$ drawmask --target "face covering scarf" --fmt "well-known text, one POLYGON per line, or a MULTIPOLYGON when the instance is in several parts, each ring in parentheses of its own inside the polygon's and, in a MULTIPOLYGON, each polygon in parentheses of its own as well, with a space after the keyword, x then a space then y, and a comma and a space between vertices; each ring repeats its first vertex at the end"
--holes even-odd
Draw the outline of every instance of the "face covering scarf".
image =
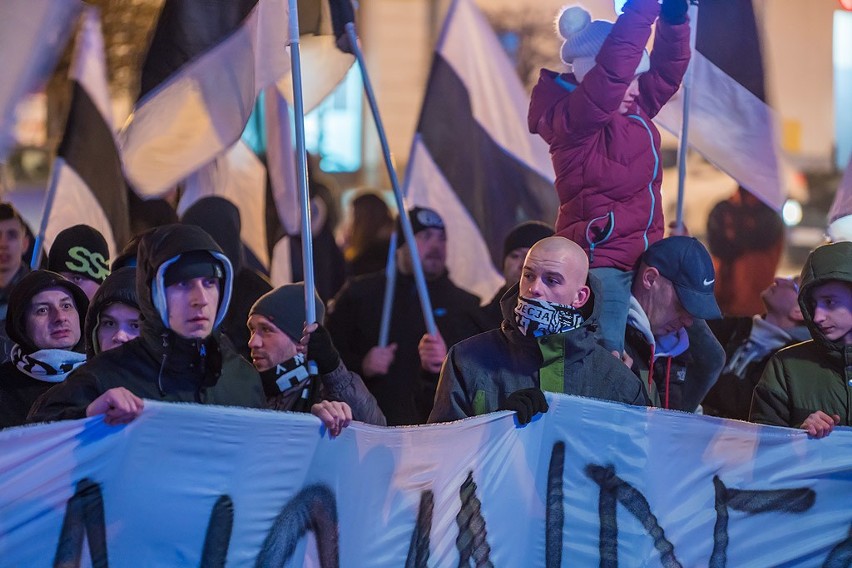
POLYGON ((537 337, 569 331, 577 328, 584 322, 583 317, 577 309, 571 306, 549 302, 545 300, 524 298, 519 296, 517 305, 514 310, 516 317, 516 322, 522 334, 528 337, 537 337))
POLYGON ((53 349, 44 349, 28 354, 23 353, 19 345, 15 345, 11 354, 11 359, 19 370, 32 378, 42 381, 56 383, 64 381, 70 372, 85 362, 86 358, 85 354, 75 352, 67 350, 53 349))

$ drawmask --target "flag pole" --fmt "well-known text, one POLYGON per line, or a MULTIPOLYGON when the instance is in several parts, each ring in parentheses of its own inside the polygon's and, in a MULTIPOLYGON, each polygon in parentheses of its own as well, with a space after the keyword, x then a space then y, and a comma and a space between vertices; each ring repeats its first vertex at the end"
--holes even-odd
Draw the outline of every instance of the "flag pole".
POLYGON ((398 238, 396 231, 391 234, 389 245, 388 256, 385 270, 386 274, 386 283, 383 300, 383 304, 378 345, 380 347, 384 347, 388 346, 389 336, 390 318, 394 296, 396 276, 396 268, 395 257, 396 245, 398 238))
POLYGON ((697 33, 698 5, 696 0, 690 0, 688 11, 690 26, 690 37, 689 41, 691 58, 682 84, 683 96, 682 125, 679 140, 677 159, 678 163, 678 192, 676 214, 676 229, 678 234, 682 234, 684 224, 683 215, 685 191, 686 165, 687 160, 690 105, 697 33))
POLYGON ((301 235, 305 294, 306 322, 313 324, 316 320, 314 270, 313 261, 313 248, 311 228, 311 218, 307 168, 307 156, 305 142, 304 109, 300 56, 300 45, 297 0, 289 0, 289 27, 291 55, 291 67, 293 91, 296 150, 296 164, 297 182, 299 190, 301 213, 301 235))
POLYGON ((31 269, 36 270, 40 264, 44 246, 44 241, 48 222, 55 198, 58 185, 58 178, 61 167, 57 162, 63 159, 56 155, 52 166, 50 180, 44 204, 43 211, 38 232, 35 237, 33 252, 30 264, 31 269))
MULTIPOLYGON (((405 208, 402 194, 395 169, 392 163, 389 146, 367 70, 364 61, 363 55, 358 44, 358 40, 353 21, 354 17, 348 17, 344 27, 348 44, 341 45, 341 38, 338 38, 338 46, 350 50, 355 56, 360 68, 365 92, 375 123, 382 149, 385 163, 390 179, 398 210, 401 229, 411 256, 415 282, 427 331, 431 335, 435 335, 437 330, 428 293, 421 263, 417 249, 412 227, 405 208)), ((393 290, 390 290, 390 299, 386 290, 382 322, 383 329, 390 316, 390 305, 392 304, 393 290)), ((348 5, 348 13, 352 12, 350 0, 339 0, 340 4, 345 4, 343 11, 348 5)), ((389 253, 388 266, 390 272, 395 250, 391 249, 389 253)), ((391 284, 388 280, 387 287, 391 284)))

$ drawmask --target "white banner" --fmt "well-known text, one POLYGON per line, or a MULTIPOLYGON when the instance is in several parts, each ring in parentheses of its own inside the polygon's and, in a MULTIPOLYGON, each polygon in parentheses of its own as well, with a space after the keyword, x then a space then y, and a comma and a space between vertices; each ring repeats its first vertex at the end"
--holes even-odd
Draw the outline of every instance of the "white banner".
POLYGON ((355 424, 333 441, 311 415, 147 402, 143 415, 126 427, 109 427, 98 418, 0 431, 0 566, 29 566, 115 566, 384 566, 389 567, 510 566, 847 566, 852 553, 852 430, 841 428, 822 440, 809 439, 804 432, 556 395, 549 398, 552 410, 524 428, 516 428, 513 414, 499 413, 449 424, 404 428, 382 428, 355 424))

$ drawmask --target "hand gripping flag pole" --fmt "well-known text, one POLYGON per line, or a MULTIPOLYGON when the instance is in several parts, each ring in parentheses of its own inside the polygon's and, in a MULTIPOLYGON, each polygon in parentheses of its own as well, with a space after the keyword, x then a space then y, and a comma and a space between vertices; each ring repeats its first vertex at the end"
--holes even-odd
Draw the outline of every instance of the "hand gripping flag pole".
MULTIPOLYGON (((431 335, 436 334, 436 326, 421 264, 411 224, 407 214, 397 176, 391 160, 390 151, 387 139, 362 53, 360 49, 354 23, 354 11, 350 0, 330 0, 332 20, 338 48, 346 52, 354 54, 361 70, 365 93, 372 112, 399 213, 400 225, 411 255, 415 281, 427 331, 431 335)), ((387 345, 389 324, 395 278, 387 278, 380 332, 379 346, 383 347, 387 345)), ((394 261, 394 250, 395 240, 392 239, 388 257, 387 274, 395 276, 394 261)))

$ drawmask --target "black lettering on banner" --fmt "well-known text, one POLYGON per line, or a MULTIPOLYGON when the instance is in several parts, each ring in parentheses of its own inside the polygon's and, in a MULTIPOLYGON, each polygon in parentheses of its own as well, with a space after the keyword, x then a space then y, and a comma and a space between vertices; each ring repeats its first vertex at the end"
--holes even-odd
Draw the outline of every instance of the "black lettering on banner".
POLYGON ((232 499, 226 495, 222 495, 217 500, 211 512, 202 552, 200 567, 205 568, 219 568, 225 566, 232 532, 234 516, 234 505, 232 499))
POLYGON ((99 484, 85 478, 77 483, 75 493, 68 501, 54 561, 54 568, 80 568, 84 535, 87 539, 92 568, 108 568, 108 563, 103 496, 99 484))
POLYGON ((420 502, 418 515, 414 532, 412 536, 406 561, 405 568, 427 568, 430 551, 430 539, 434 505, 434 493, 430 490, 422 491, 420 502))
POLYGON ((727 488, 718 476, 714 476, 713 481, 715 492, 715 505, 717 518, 714 529, 714 547, 709 564, 710 568, 724 568, 727 562, 728 528, 729 509, 744 512, 750 515, 768 512, 795 513, 801 513, 807 511, 814 504, 816 495, 812 489, 804 488, 777 490, 740 490, 727 488))
POLYGON ((667 568, 681 568, 682 566, 675 556, 674 547, 665 537, 664 531, 651 511, 649 504, 642 493, 616 475, 614 467, 590 464, 585 467, 586 475, 598 484, 600 488, 599 506, 600 524, 600 564, 601 568, 616 567, 618 563, 618 534, 616 504, 620 503, 636 518, 640 521, 647 532, 653 539, 655 548, 660 552, 662 565, 667 568))
POLYGON ((546 540, 545 553, 545 568, 557 568, 561 566, 562 550, 562 537, 564 521, 564 497, 563 482, 565 451, 565 443, 561 441, 554 444, 549 465, 547 479, 546 513, 545 536, 546 540))
POLYGON ((334 493, 327 485, 316 484, 304 488, 286 504, 276 518, 263 544, 255 564, 256 568, 279 567, 285 564, 292 556, 300 539, 310 530, 315 534, 317 548, 321 568, 337 568, 339 564, 339 549, 338 520, 334 493))
POLYGON ((850 530, 846 539, 833 548, 823 564, 823 568, 847 568, 852 567, 852 526, 850 526, 850 530))
POLYGON ((481 503, 476 494, 476 484, 473 480, 472 472, 469 472, 467 478, 460 488, 461 508, 456 518, 459 529, 459 534, 456 541, 456 545, 459 552, 459 567, 468 567, 472 559, 476 568, 494 568, 490 558, 490 547, 487 541, 486 523, 481 513, 481 503))

